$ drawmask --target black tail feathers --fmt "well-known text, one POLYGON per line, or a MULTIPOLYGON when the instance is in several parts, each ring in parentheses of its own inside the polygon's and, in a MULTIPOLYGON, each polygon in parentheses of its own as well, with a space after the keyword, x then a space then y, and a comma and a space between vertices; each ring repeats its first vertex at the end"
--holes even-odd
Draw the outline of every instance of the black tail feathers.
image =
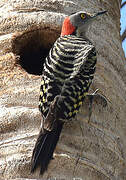
POLYGON ((41 130, 38 137, 37 141, 35 145, 35 147, 33 151, 31 163, 32 164, 31 171, 32 172, 34 172, 39 165, 40 167, 40 174, 43 174, 47 169, 48 165, 50 161, 53 157, 53 153, 55 149, 57 143, 59 139, 60 134, 63 126, 63 122, 59 121, 56 121, 54 127, 52 131, 49 131, 42 129, 41 130))

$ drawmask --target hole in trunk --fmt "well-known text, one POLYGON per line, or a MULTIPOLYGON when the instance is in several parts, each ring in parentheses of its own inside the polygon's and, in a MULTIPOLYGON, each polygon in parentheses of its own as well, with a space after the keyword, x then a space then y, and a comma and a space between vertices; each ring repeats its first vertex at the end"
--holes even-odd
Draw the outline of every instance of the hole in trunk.
POLYGON ((16 63, 20 65, 26 71, 31 74, 37 75, 41 75, 42 74, 43 66, 44 61, 48 54, 50 49, 57 38, 58 38, 59 34, 60 31, 57 31, 53 29, 50 29, 50 27, 47 27, 39 29, 34 29, 21 33, 15 33, 12 40, 12 52, 18 57, 16 61, 16 63))

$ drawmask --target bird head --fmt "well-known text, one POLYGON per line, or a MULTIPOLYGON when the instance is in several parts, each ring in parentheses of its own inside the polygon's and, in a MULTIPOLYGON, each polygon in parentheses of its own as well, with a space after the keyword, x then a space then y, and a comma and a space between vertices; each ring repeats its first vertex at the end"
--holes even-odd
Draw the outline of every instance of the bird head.
POLYGON ((79 36, 80 32, 80 30, 81 32, 83 27, 83 31, 86 32, 88 28, 88 27, 91 23, 92 22, 99 16, 107 12, 108 11, 104 11, 93 14, 86 13, 82 11, 78 12, 66 17, 64 20, 62 27, 61 34, 61 36, 70 35, 76 34, 75 35, 79 36))

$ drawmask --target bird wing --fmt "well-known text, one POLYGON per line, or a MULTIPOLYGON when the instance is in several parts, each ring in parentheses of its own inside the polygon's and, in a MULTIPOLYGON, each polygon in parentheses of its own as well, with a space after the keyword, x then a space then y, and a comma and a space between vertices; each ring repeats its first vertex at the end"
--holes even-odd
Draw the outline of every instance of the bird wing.
POLYGON ((86 57, 84 52, 84 59, 83 63, 79 63, 82 64, 78 66, 76 72, 72 72, 74 73, 70 76, 70 79, 65 81, 63 86, 62 89, 61 94, 60 94, 62 98, 59 99, 59 102, 58 107, 63 111, 64 111, 63 115, 61 119, 63 120, 67 120, 73 118, 78 113, 79 109, 82 104, 90 86, 92 82, 94 76, 96 60, 95 49, 92 49, 92 53, 91 51, 86 57), (93 57, 93 61, 92 59, 93 57))

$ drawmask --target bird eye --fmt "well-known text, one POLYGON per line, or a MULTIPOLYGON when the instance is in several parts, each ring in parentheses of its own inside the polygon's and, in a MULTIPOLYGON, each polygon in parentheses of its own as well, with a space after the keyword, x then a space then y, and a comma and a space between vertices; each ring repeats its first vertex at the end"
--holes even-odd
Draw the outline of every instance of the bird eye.
POLYGON ((85 19, 85 17, 86 17, 84 13, 81 13, 80 17, 81 15, 81 19, 85 19))

